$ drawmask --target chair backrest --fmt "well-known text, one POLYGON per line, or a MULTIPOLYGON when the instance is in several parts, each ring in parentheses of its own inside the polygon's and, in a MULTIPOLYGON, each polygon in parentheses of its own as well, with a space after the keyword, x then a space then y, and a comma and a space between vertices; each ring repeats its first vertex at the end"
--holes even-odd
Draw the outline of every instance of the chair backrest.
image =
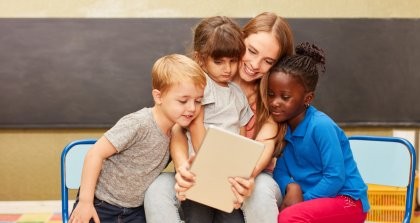
POLYGON ((61 156, 61 188, 62 210, 62 220, 64 223, 68 222, 69 215, 68 190, 71 189, 78 189, 80 185, 82 171, 84 159, 87 152, 97 141, 94 139, 86 139, 84 140, 80 140, 74 141, 68 144, 63 150, 61 156))
POLYGON ((402 187, 407 188, 406 193, 405 212, 403 222, 410 222, 412 211, 414 187, 416 160, 416 155, 415 150, 411 143, 402 138, 394 137, 364 136, 351 136, 349 139, 352 152, 358 168, 365 182, 365 183, 389 186, 402 187))

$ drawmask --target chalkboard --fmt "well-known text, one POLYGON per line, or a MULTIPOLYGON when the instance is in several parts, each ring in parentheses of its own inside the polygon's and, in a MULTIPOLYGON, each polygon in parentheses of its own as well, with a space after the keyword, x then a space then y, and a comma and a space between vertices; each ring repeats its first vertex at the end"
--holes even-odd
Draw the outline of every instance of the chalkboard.
POLYGON ((315 105, 343 126, 420 126, 420 105, 419 101, 420 91, 420 19, 315 19, 303 20, 290 20, 296 35, 296 42, 311 41, 325 49, 327 57, 327 72, 321 76, 316 93, 315 105))
POLYGON ((84 127, 91 128, 111 126, 122 116, 146 106, 153 106, 151 94, 151 68, 157 58, 170 53, 185 53, 190 41, 195 20, 191 19, 186 20, 180 19, 171 20, 165 19, 0 19, 0 94, 0 127, 84 127))
MULTIPOLYGON (((110 127, 122 116, 146 106, 152 106, 150 72, 155 59, 170 53, 186 53, 190 46, 193 26, 198 22, 200 18, 146 18, 102 19, 5 19, 0 19, 0 128, 95 128, 110 127)), ((420 93, 418 86, 420 82, 420 22, 416 19, 288 19, 294 31, 296 42, 311 41, 324 48, 327 54, 327 72, 321 77, 316 94, 315 106, 328 114, 341 125, 367 126, 376 125, 420 126, 420 104, 417 98, 420 93)), ((238 22, 243 25, 248 18, 239 18, 238 22)))

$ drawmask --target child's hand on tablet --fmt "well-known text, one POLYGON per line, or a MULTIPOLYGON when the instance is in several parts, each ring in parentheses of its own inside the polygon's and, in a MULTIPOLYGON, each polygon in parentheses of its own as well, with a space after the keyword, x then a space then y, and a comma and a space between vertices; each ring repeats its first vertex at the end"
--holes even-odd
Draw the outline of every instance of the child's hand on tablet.
POLYGON ((175 184, 176 196, 180 201, 184 201, 186 199, 185 192, 186 191, 194 185, 195 181, 195 174, 190 171, 190 167, 196 155, 192 154, 189 158, 187 162, 183 163, 177 170, 176 174, 175 175, 176 182, 175 184))

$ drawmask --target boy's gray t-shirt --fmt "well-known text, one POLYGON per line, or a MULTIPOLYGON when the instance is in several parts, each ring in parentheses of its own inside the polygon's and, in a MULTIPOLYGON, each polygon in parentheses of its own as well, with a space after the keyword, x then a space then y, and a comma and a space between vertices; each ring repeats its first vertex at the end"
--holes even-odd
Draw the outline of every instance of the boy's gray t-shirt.
POLYGON ((96 186, 95 195, 98 199, 103 200, 111 204, 123 207, 137 207, 143 205, 145 191, 152 182, 165 168, 169 160, 169 146, 170 138, 163 133, 154 120, 151 108, 144 108, 136 112, 127 115, 123 117, 111 128, 103 135, 108 139, 118 152, 104 161, 100 175, 96 186))

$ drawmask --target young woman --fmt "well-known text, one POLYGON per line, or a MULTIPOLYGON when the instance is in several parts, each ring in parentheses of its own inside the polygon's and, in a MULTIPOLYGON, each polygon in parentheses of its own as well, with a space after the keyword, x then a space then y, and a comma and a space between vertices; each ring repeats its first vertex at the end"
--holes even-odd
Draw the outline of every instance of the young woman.
POLYGON ((281 196, 279 188, 272 177, 272 171, 274 167, 276 154, 275 147, 275 136, 281 132, 276 123, 271 119, 267 110, 261 106, 261 101, 259 93, 259 87, 261 79, 277 61, 285 56, 293 54, 294 49, 292 32, 290 27, 284 19, 274 13, 268 12, 263 12, 252 19, 243 27, 244 39, 246 51, 240 63, 238 72, 233 81, 239 85, 247 97, 250 106, 255 114, 246 127, 246 133, 247 137, 264 142, 266 146, 265 152, 256 166, 253 176, 256 179, 252 178, 242 184, 243 195, 250 195, 243 203, 242 208, 246 222, 252 223, 256 222, 263 223, 275 222, 278 214, 278 205, 281 201, 281 196))

